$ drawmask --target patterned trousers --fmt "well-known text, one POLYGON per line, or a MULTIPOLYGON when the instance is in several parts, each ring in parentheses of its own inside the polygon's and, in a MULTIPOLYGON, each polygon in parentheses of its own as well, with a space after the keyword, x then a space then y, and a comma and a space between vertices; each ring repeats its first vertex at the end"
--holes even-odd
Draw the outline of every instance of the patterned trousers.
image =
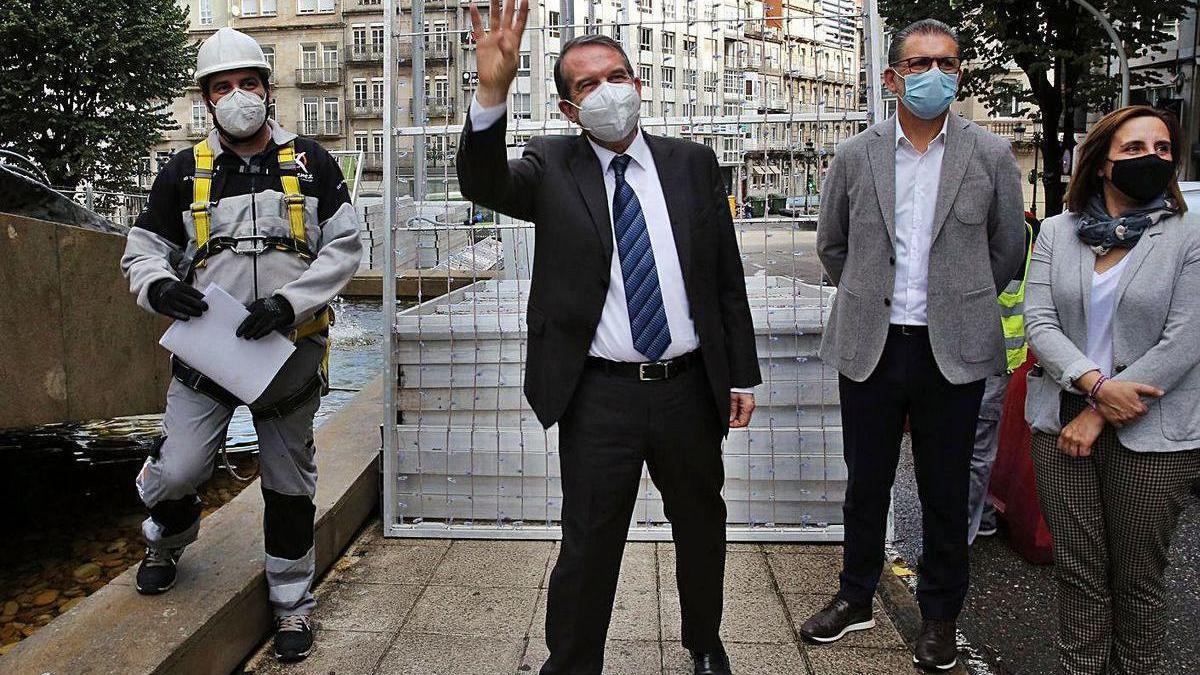
MULTIPOLYGON (((1168 562, 1168 550, 1192 480, 1200 475, 1200 450, 1159 453, 1135 452, 1122 447, 1112 426, 1105 426, 1089 457, 1071 458, 1056 448, 1057 436, 1034 432, 1032 447, 1039 501, 1053 537, 1058 606, 1060 661, 1063 671, 1072 675, 1152 675, 1160 660, 1166 628, 1164 572, 1168 562)), ((1062 401, 1063 426, 1086 407, 1082 397, 1064 393, 1062 401)))

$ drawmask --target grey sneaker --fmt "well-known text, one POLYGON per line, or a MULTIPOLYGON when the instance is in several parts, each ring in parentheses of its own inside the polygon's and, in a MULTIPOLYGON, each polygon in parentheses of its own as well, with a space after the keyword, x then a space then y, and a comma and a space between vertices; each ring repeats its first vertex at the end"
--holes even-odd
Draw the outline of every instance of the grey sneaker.
POLYGON ((151 546, 147 548, 143 560, 139 566, 136 577, 136 590, 142 595, 155 595, 164 593, 173 587, 177 578, 177 563, 183 549, 162 549, 151 546))
POLYGON ((274 640, 274 649, 276 658, 281 662, 287 663, 300 661, 308 657, 312 650, 313 644, 313 633, 308 615, 291 615, 277 618, 277 630, 274 640))

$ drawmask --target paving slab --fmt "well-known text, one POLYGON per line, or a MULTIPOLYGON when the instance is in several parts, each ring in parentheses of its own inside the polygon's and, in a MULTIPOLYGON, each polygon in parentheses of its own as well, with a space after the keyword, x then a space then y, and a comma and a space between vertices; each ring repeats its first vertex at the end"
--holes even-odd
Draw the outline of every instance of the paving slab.
POLYGON ((841 558, 827 555, 815 555, 799 553, 778 553, 770 552, 765 556, 780 590, 786 593, 828 593, 831 597, 838 589, 838 578, 841 568, 841 558))
POLYGON ((513 588, 483 588, 448 586, 428 586, 403 625, 405 631, 466 636, 527 636, 539 593, 539 589, 513 588))
POLYGON ((387 633, 331 630, 325 629, 320 632, 321 637, 313 652, 305 661, 295 664, 281 664, 265 651, 261 653, 245 667, 244 672, 256 675, 369 675, 375 671, 381 658, 394 640, 394 636, 387 633))
POLYGON ((553 543, 541 541, 492 541, 490 546, 473 542, 455 541, 433 573, 430 584, 456 586, 485 586, 501 588, 539 588, 543 579, 546 562, 554 549, 553 543))
POLYGON ((316 596, 322 611, 313 618, 316 627, 323 630, 346 631, 359 631, 389 633, 398 630, 424 589, 416 585, 370 584, 349 582, 322 585, 316 596))
MULTIPOLYGON (((799 647, 795 644, 773 644, 726 642, 725 645, 733 671, 739 675, 808 675, 809 671, 799 647)), ((693 675, 693 666, 690 654, 683 648, 681 643, 664 643, 664 662, 663 675, 693 675)))
POLYGON ((911 655, 906 652, 860 648, 827 647, 829 648, 809 650, 806 654, 813 671, 816 675, 907 675, 919 672, 913 665, 911 655))
MULTIPOLYGON (((662 672, 662 649, 658 640, 626 640, 610 639, 605 646, 604 665, 604 673, 616 675, 657 675, 662 672)), ((522 672, 537 673, 547 658, 549 653, 544 641, 531 639, 526 653, 521 662, 522 672)))
POLYGON ((527 640, 520 636, 469 636, 401 631, 384 656, 375 672, 396 675, 512 675, 518 671, 527 640))
POLYGON ((405 540, 400 544, 390 544, 380 541, 354 547, 335 565, 337 581, 385 584, 426 584, 452 544, 449 540, 405 540))
MULTIPOLYGON (((758 643, 790 643, 795 641, 791 625, 786 616, 782 599, 775 593, 769 592, 724 593, 723 604, 724 611, 721 629, 722 641, 758 643)), ((678 595, 674 589, 663 589, 661 602, 662 632, 664 639, 677 641, 681 639, 681 616, 678 595)))

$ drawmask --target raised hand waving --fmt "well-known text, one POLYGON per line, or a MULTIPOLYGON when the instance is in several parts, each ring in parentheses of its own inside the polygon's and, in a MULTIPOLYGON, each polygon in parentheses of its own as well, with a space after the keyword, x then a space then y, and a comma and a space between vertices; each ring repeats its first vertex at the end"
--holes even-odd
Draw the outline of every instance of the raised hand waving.
POLYGON ((502 10, 500 0, 491 0, 490 6, 489 29, 485 30, 481 16, 476 6, 469 7, 476 46, 479 86, 476 95, 480 105, 493 106, 505 102, 509 88, 517 72, 521 42, 529 14, 528 0, 510 0, 506 0, 502 10))

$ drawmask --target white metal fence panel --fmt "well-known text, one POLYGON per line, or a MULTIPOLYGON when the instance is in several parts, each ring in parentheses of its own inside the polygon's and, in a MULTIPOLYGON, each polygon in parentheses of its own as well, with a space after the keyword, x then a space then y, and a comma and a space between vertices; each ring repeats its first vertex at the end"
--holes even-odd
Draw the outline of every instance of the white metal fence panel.
MULTIPOLYGON (((837 141, 860 130, 876 109, 876 35, 851 0, 765 3, 676 2, 618 5, 612 18, 608 4, 563 1, 531 7, 528 52, 509 103, 511 157, 532 134, 575 132, 556 113, 550 67, 569 32, 602 31, 619 35, 643 80, 657 81, 642 117, 647 132, 690 138, 714 147, 730 189, 764 383, 756 389, 757 408, 750 428, 733 431, 723 447, 731 540, 839 540, 845 482, 836 371, 819 360, 818 347, 832 299, 815 256, 815 217, 820 181, 837 141), (860 78, 860 54, 867 54, 867 75, 860 78)), ((445 288, 419 282, 416 305, 397 305, 393 284, 384 284, 386 306, 396 308, 388 345, 389 377, 384 462, 384 509, 387 532, 391 536, 557 537, 561 506, 557 429, 542 430, 522 393, 529 269, 535 244, 533 227, 461 200, 454 175, 454 149, 469 102, 472 60, 464 3, 424 3, 401 21, 388 46, 389 90, 385 201, 389 205, 382 249, 371 259, 391 276, 400 271, 445 282, 445 288), (442 78, 465 87, 458 99, 442 78), (424 82, 426 97, 412 94, 424 82)), ((645 473, 630 533, 634 539, 670 538, 659 494, 645 473)))

